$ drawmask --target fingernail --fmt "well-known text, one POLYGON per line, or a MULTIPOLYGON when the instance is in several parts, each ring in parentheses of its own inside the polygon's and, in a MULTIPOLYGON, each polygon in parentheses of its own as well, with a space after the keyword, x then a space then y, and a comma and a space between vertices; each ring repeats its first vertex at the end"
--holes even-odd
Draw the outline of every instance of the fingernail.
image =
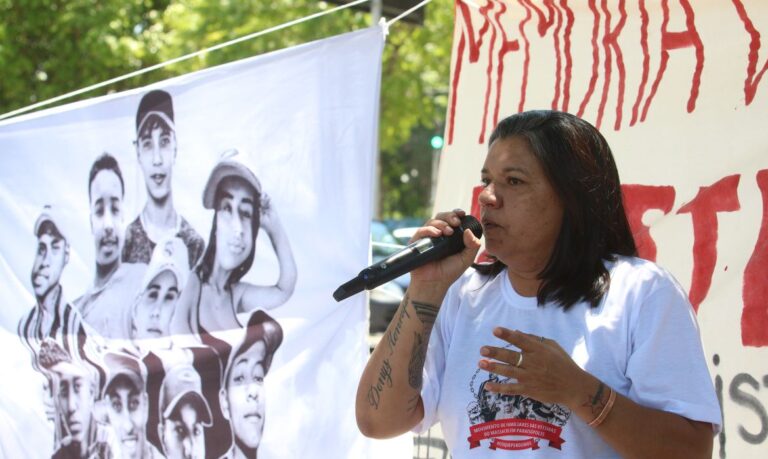
POLYGON ((490 349, 489 349, 486 347, 482 347, 480 351, 481 355, 486 356, 490 355, 490 349))
POLYGON ((479 367, 483 369, 488 369, 489 367, 490 366, 488 361, 484 360, 480 360, 479 363, 479 367))

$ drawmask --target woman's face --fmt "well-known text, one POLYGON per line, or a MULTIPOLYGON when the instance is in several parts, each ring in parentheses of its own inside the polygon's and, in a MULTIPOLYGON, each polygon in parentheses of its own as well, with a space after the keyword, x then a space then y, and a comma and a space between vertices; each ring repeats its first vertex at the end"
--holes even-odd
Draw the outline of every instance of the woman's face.
POLYGON ((238 177, 228 177, 223 179, 219 187, 221 197, 216 209, 216 260, 220 267, 226 270, 233 270, 242 264, 250 253, 254 244, 254 237, 252 224, 254 213, 257 209, 253 188, 242 179, 238 177))
POLYGON ((561 228, 564 210, 563 205, 539 161, 535 156, 525 138, 514 136, 494 141, 490 147, 481 174, 484 188, 478 197, 487 251, 503 262, 513 271, 537 274, 546 266, 555 245, 561 228))
POLYGON ((165 270, 153 278, 142 295, 136 307, 134 321, 136 332, 135 338, 142 339, 158 338, 170 335, 169 330, 171 317, 180 293, 175 275, 169 270, 165 270))

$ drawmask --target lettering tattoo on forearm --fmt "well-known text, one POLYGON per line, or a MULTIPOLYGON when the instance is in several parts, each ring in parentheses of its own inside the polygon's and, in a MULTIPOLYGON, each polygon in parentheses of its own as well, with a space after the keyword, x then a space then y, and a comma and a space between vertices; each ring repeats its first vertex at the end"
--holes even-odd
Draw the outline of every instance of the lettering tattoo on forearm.
POLYGON ((399 308, 399 312, 396 323, 394 328, 388 332, 387 337, 387 342, 389 346, 389 354, 392 355, 394 351, 394 347, 399 339, 401 330, 405 319, 411 317, 407 310, 407 307, 409 299, 408 295, 406 294, 401 303, 401 307, 399 308))
POLYGON ((369 403, 374 409, 378 409, 382 391, 387 387, 391 388, 393 384, 392 379, 392 369, 389 362, 386 358, 382 363, 382 364, 376 384, 370 387, 368 391, 367 398, 369 403))
POLYGON ((607 402, 608 401, 604 399, 603 395, 605 391, 604 383, 600 382, 595 394, 587 397, 587 400, 582 406, 590 408, 593 415, 596 415, 600 413, 607 402))
MULTIPOLYGON (((409 384, 413 389, 420 390, 423 382, 423 369, 429 336, 437 316, 438 310, 436 306, 424 303, 412 302, 417 317, 424 327, 422 333, 414 333, 414 342, 411 352, 408 371, 408 378, 409 384)), ((384 359, 379 374, 376 384, 370 387, 367 394, 368 403, 375 409, 379 407, 383 390, 388 387, 392 388, 392 368, 388 359, 384 359)), ((386 340, 389 350, 389 356, 394 354, 395 347, 399 341, 405 321, 411 318, 408 308, 410 299, 407 293, 402 301, 394 326, 386 333, 386 340)), ((420 394, 416 394, 413 399, 408 401, 407 409, 411 411, 416 409, 420 394)))

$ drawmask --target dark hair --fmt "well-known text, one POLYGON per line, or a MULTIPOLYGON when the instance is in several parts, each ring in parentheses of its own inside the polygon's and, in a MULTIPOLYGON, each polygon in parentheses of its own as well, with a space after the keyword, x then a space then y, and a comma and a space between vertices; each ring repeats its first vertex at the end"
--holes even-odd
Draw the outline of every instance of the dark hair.
MULTIPOLYGON (((566 310, 579 301, 588 301, 593 307, 597 306, 609 287, 610 276, 604 264, 605 260, 614 261, 617 255, 635 256, 637 251, 624 209, 618 171, 608 143, 595 127, 574 115, 558 111, 538 110, 512 115, 500 121, 489 138, 489 148, 497 140, 518 136, 526 140, 563 204, 564 210, 561 228, 551 256, 539 277, 542 281, 536 296, 540 305, 550 301, 560 304, 566 310)), ((495 276, 506 266, 497 259, 491 264, 473 265, 480 273, 495 276)))
POLYGON ((118 163, 115 157, 105 151, 94 162, 90 170, 88 188, 89 200, 91 195, 91 185, 96 175, 103 170, 109 170, 114 172, 117 176, 120 182, 122 195, 124 198, 124 183, 121 171, 118 163))
POLYGON ((175 127, 170 125, 164 119, 154 116, 152 120, 145 123, 137 133, 137 142, 143 137, 151 135, 152 131, 158 128, 162 131, 163 134, 175 134, 175 127))
MULTIPOLYGON (((203 283, 207 282, 212 272, 216 253, 217 215, 219 211, 218 209, 224 196, 221 186, 225 179, 222 180, 217 187, 214 202, 214 215, 207 247, 195 271, 198 276, 203 283)), ((243 179, 240 179, 243 183, 248 184, 248 188, 253 192, 254 198, 254 204, 253 215, 251 220, 252 237, 253 241, 250 253, 244 261, 230 273, 226 286, 229 287, 238 282, 250 269, 255 258, 256 240, 260 226, 261 204, 260 193, 243 179)))

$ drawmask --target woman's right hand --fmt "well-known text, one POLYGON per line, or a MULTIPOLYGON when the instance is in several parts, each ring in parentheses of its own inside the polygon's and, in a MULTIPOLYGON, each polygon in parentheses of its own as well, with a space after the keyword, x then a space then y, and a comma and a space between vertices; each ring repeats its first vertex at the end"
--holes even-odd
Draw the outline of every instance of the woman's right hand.
MULTIPOLYGON (((464 249, 457 254, 429 263, 411 271, 411 286, 421 288, 437 289, 447 291, 448 287, 459 278, 474 261, 481 245, 480 239, 476 238, 470 230, 465 230, 463 235, 464 249)), ((427 237, 449 236, 459 230, 460 220, 466 213, 460 209, 456 209, 452 211, 438 213, 415 232, 410 241, 411 242, 427 237)))

